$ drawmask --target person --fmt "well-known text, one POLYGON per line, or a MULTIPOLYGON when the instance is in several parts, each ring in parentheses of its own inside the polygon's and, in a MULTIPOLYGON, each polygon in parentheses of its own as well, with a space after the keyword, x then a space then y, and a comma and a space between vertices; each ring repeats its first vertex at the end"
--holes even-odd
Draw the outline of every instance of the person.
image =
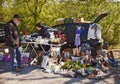
MULTIPOLYGON (((45 27, 39 23, 36 24, 36 29, 34 33, 37 33, 37 35, 42 37, 43 38, 49 38, 49 32, 48 34, 47 29, 43 28, 45 27)), ((51 46, 46 45, 42 45, 42 47, 43 47, 45 51, 49 51, 50 47, 51 46)), ((39 46, 39 50, 43 50, 40 45, 39 46)))
POLYGON ((21 21, 22 21, 22 17, 18 14, 14 14, 13 18, 7 23, 5 25, 5 29, 4 27, 5 31, 5 38, 6 38, 5 42, 7 47, 8 47, 11 59, 11 63, 12 69, 18 72, 22 70, 23 66, 21 64, 21 55, 20 48, 19 48, 21 45, 21 40, 19 34, 18 27, 21 21), (17 65, 15 65, 16 63, 15 64, 14 60, 16 56, 17 65))
POLYGON ((37 23, 36 26, 35 34, 36 33, 39 35, 37 36, 42 36, 42 38, 49 38, 49 36, 47 31, 48 30, 44 28, 44 26, 39 23, 37 23))
MULTIPOLYGON (((35 47, 35 49, 36 50, 39 57, 37 58, 37 65, 41 65, 41 68, 44 68, 44 66, 46 66, 46 64, 44 65, 44 61, 49 58, 48 57, 46 58, 46 56, 49 56, 50 53, 49 54, 50 46, 49 45, 44 45, 44 44, 34 44, 35 47), (41 55, 41 54, 43 54, 41 55), (42 56, 42 55, 44 55, 42 56), (43 56, 45 56, 43 57, 43 56), (45 58, 44 57, 45 57, 45 58)), ((36 40, 38 38, 39 39, 40 36, 41 39, 43 38, 44 39, 45 38, 46 39, 47 38, 48 39, 49 38, 49 34, 47 30, 44 26, 39 23, 36 24, 36 29, 35 32, 33 33, 35 35, 36 34, 37 36, 36 36, 36 40)), ((34 57, 33 58, 34 58, 34 57)), ((46 62, 45 62, 46 63, 46 62)))

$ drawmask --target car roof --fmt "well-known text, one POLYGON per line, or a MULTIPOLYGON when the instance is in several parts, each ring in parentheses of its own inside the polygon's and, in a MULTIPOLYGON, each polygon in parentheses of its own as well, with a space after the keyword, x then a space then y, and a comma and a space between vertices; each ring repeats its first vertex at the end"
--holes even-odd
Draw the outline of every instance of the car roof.
POLYGON ((74 23, 70 23, 58 24, 55 25, 51 28, 54 28, 58 26, 60 26, 64 25, 62 26, 67 25, 78 25, 87 24, 91 24, 91 22, 85 21, 86 22, 74 23))

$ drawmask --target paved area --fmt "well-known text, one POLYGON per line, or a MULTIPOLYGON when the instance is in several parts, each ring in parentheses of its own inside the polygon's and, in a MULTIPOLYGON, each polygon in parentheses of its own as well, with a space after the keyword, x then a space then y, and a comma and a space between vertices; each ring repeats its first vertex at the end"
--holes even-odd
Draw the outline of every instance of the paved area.
MULTIPOLYGON (((16 73, 11 70, 10 63, 4 62, 0 62, 0 84, 120 84, 120 67, 116 68, 111 67, 110 70, 111 74, 107 76, 100 80, 91 79, 82 77, 76 78, 74 78, 66 76, 50 73, 46 73, 42 71, 43 70, 36 66, 26 66, 20 73, 16 73)), ((118 53, 120 58, 120 53, 118 51, 117 53, 113 55, 118 56, 118 53)))
POLYGON ((0 84, 120 84, 120 69, 112 68, 111 73, 113 73, 108 76, 100 80, 91 79, 80 77, 78 78, 74 78, 61 75, 58 74, 48 73, 43 72, 43 70, 36 66, 26 66, 20 73, 16 73, 12 71, 10 67, 10 63, 2 62, 0 62, 0 84))

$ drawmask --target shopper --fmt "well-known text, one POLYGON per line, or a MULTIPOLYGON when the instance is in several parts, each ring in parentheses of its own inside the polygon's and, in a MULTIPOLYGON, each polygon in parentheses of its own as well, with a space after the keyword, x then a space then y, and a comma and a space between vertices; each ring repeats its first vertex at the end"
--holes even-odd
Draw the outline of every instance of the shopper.
MULTIPOLYGON (((39 23, 36 24, 36 29, 34 33, 37 33, 39 37, 40 36, 43 38, 49 38, 49 34, 47 30, 48 29, 43 28, 45 27, 39 23)), ((50 47, 49 45, 42 45, 42 47, 43 47, 45 51, 49 51, 50 47)), ((40 45, 39 46, 39 50, 43 50, 40 45)))
POLYGON ((11 58, 11 65, 13 70, 18 72, 22 70, 23 67, 21 65, 21 54, 19 48, 21 45, 21 40, 19 34, 18 27, 20 23, 22 20, 21 16, 18 14, 14 14, 13 18, 7 23, 6 22, 5 29, 5 35, 6 41, 5 42, 9 50, 9 51, 11 58), (16 62, 15 64, 14 60, 16 57, 17 65, 16 67, 16 62))

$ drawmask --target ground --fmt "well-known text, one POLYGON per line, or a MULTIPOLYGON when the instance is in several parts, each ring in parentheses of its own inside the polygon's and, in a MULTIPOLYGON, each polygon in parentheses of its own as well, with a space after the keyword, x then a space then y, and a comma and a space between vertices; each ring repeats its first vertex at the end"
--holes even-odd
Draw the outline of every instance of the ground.
POLYGON ((74 78, 66 76, 50 73, 46 73, 41 70, 43 69, 41 69, 37 66, 28 66, 24 68, 22 72, 18 73, 13 72, 10 68, 10 64, 5 62, 0 62, 0 65, 2 69, 1 68, 0 75, 0 84, 54 84, 52 83, 57 84, 120 84, 120 79, 119 81, 120 77, 120 68, 111 68, 111 74, 107 76, 100 80, 86 78, 85 76, 85 78, 83 77, 74 78))
MULTIPOLYGON (((110 70, 111 74, 99 80, 86 78, 87 77, 79 77, 75 78, 63 75, 56 74, 52 73, 47 73, 43 72, 43 70, 38 67, 40 66, 26 66, 20 73, 16 73, 11 70, 10 63, 8 62, 0 62, 0 84, 120 84, 120 69, 119 65, 118 67, 110 67, 110 70)), ((118 52, 115 52, 114 54, 116 59, 120 58, 120 56, 118 52)))

